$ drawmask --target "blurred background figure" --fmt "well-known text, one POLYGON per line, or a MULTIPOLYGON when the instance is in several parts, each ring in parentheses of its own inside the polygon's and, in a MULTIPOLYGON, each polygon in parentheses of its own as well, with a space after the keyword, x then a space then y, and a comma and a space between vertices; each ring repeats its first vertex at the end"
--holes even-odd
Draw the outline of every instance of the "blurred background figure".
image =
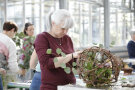
MULTIPOLYGON (((18 64, 17 61, 17 57, 16 52, 17 52, 15 43, 14 42, 12 39, 16 33, 18 29, 17 25, 15 25, 17 24, 11 21, 6 21, 3 26, 3 31, 4 32, 0 33, 0 72, 3 74, 7 73, 5 72, 8 71, 7 74, 8 76, 10 73, 10 77, 6 78, 6 81, 4 80, 2 81, 6 82, 5 84, 7 84, 8 81, 7 81, 9 78, 10 82, 12 78, 13 79, 14 74, 21 73, 19 70, 18 64)), ((1 84, 1 88, 0 90, 2 90, 2 86, 1 84)), ((6 75, 2 76, 5 77, 6 77, 6 75)), ((0 82, 1 83, 2 80, 1 79, 0 82)))
POLYGON ((129 56, 129 58, 135 58, 135 29, 133 29, 130 31, 131 39, 128 43, 127 47, 129 56))
POLYGON ((33 36, 34 34, 34 28, 33 24, 29 23, 26 23, 24 29, 24 34, 27 36, 33 36))
POLYGON ((20 59, 21 57, 20 64, 19 65, 23 72, 24 71, 26 73, 25 76, 22 77, 22 80, 31 80, 34 74, 29 68, 29 66, 30 56, 31 56, 34 49, 33 44, 35 39, 34 34, 34 28, 33 24, 29 23, 26 23, 24 28, 24 32, 23 30, 25 37, 23 39, 23 45, 21 50, 21 54, 22 52, 20 59))
MULTIPOLYGON (((127 46, 129 58, 131 59, 135 59, 135 29, 132 29, 130 32, 131 40, 129 41, 127 46)), ((135 65, 132 65, 132 63, 129 63, 129 66, 133 68, 135 72, 135 65)))

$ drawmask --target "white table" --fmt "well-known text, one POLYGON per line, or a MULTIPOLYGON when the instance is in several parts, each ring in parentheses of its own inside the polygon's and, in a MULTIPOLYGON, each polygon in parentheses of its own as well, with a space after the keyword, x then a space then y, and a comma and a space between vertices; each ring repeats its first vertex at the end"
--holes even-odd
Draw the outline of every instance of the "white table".
POLYGON ((126 64, 132 63, 132 65, 135 65, 135 58, 133 59, 124 59, 123 62, 128 63, 126 64))
POLYGON ((8 89, 13 88, 19 88, 19 90, 23 90, 24 89, 22 88, 29 89, 31 83, 27 83, 17 82, 9 82, 7 86, 8 89))
POLYGON ((92 88, 86 88, 85 84, 86 85, 87 84, 83 83, 84 82, 80 79, 77 79, 76 81, 77 85, 70 85, 58 86, 58 90, 135 90, 135 87, 123 87, 121 86, 123 81, 122 82, 122 78, 127 78, 125 79, 126 83, 126 84, 123 85, 130 84, 132 85, 131 82, 134 84, 135 84, 135 72, 132 73, 132 75, 124 76, 123 73, 124 75, 123 71, 121 71, 119 76, 118 81, 115 85, 115 86, 110 87, 103 89, 96 88, 98 89, 92 88))
POLYGON ((78 87, 80 86, 76 87, 78 86, 68 85, 64 85, 66 86, 58 86, 58 90, 105 90, 103 89, 98 89, 90 88, 78 87))

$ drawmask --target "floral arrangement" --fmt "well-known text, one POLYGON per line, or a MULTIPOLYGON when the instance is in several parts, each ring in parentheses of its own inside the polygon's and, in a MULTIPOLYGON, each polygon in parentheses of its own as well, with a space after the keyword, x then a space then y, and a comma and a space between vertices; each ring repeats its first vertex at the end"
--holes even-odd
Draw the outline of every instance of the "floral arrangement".
POLYGON ((13 39, 16 43, 17 47, 18 45, 20 49, 19 52, 20 50, 19 55, 20 55, 19 58, 20 59, 19 63, 19 67, 23 69, 28 69, 29 67, 30 56, 31 56, 34 49, 33 45, 35 38, 34 36, 25 36, 23 33, 23 32, 19 33, 16 34, 14 39, 13 39))
POLYGON ((117 81, 118 79, 119 74, 120 70, 122 67, 122 63, 120 59, 120 58, 117 57, 113 55, 108 51, 105 49, 103 49, 99 47, 93 46, 95 47, 88 48, 90 49, 85 49, 80 55, 80 57, 77 63, 77 65, 79 73, 79 77, 83 79, 86 84, 87 87, 95 87, 106 86, 112 83, 117 81))

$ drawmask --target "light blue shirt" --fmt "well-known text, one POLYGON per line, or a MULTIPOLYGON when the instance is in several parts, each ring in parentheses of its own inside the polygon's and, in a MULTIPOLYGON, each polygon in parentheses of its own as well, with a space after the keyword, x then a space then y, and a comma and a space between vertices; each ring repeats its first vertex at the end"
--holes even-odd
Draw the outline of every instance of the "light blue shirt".
POLYGON ((36 71, 39 72, 41 72, 39 60, 38 63, 36 67, 36 71))

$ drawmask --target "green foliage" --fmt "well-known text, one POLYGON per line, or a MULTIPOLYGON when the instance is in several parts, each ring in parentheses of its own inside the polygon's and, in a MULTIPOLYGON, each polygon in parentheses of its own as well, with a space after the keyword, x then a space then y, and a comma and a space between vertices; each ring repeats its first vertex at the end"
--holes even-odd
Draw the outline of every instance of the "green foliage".
POLYGON ((19 32, 21 33, 16 33, 14 39, 13 37, 13 41, 17 44, 15 45, 20 47, 18 48, 21 48, 22 43, 21 45, 22 40, 25 36, 23 32, 19 32))
POLYGON ((53 53, 52 52, 52 49, 47 49, 46 53, 49 54, 53 53))
POLYGON ((61 51, 61 55, 64 57, 66 57, 66 54, 62 52, 61 51))
POLYGON ((61 66, 61 68, 66 68, 66 64, 62 63, 61 66))
POLYGON ((99 47, 102 48, 104 47, 103 44, 99 44, 99 47))
POLYGON ((56 58, 54 58, 54 63, 58 62, 58 59, 56 58))
POLYGON ((77 65, 76 62, 73 62, 72 65, 75 66, 77 65))
POLYGON ((98 52, 90 51, 88 52, 83 52, 83 56, 85 56, 85 59, 86 61, 82 63, 82 64, 84 71, 91 71, 88 73, 82 73, 81 75, 85 78, 87 78, 87 81, 93 81, 93 84, 90 83, 91 84, 87 83, 87 87, 92 87, 94 83, 95 86, 96 84, 97 86, 102 84, 106 82, 109 83, 111 78, 112 72, 112 68, 108 67, 107 67, 101 63, 104 63, 108 61, 108 60, 106 55, 102 55, 102 56, 101 58, 97 58, 98 54, 99 55, 101 54, 97 51, 98 52), (100 59, 102 60, 99 60, 100 59))
POLYGON ((18 33, 16 33, 15 37, 13 39, 16 44, 17 47, 18 45, 20 49, 20 53, 23 57, 23 63, 19 64, 19 68, 20 67, 23 69, 28 69, 29 67, 29 63, 30 57, 34 49, 33 45, 35 38, 36 37, 30 36, 23 35, 25 34, 22 32, 18 33))
POLYGON ((21 52, 23 56, 24 54, 23 64, 19 64, 20 67, 24 69, 28 69, 29 68, 29 64, 30 58, 34 49, 33 45, 35 38, 35 37, 26 36, 24 39, 23 43, 23 47, 21 48, 21 52))
MULTIPOLYGON (((63 68, 66 73, 69 74, 71 71, 72 69, 72 71, 75 75, 77 72, 75 68, 74 67, 77 65, 76 62, 73 62, 72 64, 73 68, 71 69, 71 68, 66 66, 66 64, 64 63, 61 64, 60 67, 63 68)), ((60 48, 57 48, 56 51, 57 54, 62 56, 65 57, 66 57, 66 54, 63 52, 62 51, 60 48)), ((58 62, 58 59, 56 58, 54 58, 53 62, 54 60, 54 63, 58 62)), ((51 54, 50 51, 49 52, 48 50, 49 54, 51 54)))
POLYGON ((62 52, 60 48, 57 48, 56 51, 58 55, 62 53, 60 52, 62 52))
POLYGON ((77 70, 74 68, 72 68, 73 73, 76 75, 77 74, 77 70))
POLYGON ((8 73, 5 75, 1 75, 2 81, 3 86, 4 90, 7 90, 7 84, 10 82, 15 82, 15 77, 16 79, 15 75, 13 75, 8 73))
POLYGON ((115 45, 115 41, 112 41, 110 45, 110 47, 113 47, 115 45))
POLYGON ((64 70, 68 75, 71 71, 71 69, 69 67, 65 67, 67 68, 64 68, 64 70))

